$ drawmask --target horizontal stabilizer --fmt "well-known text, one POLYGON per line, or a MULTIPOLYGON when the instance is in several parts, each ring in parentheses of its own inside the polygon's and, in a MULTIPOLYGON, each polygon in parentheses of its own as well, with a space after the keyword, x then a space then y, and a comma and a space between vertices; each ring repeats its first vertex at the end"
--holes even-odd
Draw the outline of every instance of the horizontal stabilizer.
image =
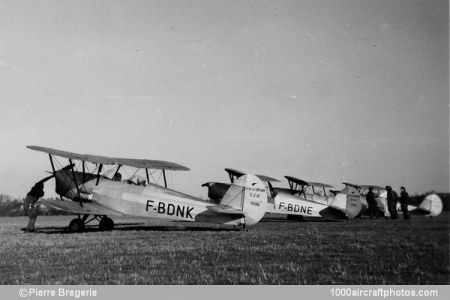
POLYGON ((409 214, 413 215, 424 216, 431 214, 429 212, 418 208, 418 207, 410 205, 408 205, 408 210, 409 214))
POLYGON ((347 218, 346 213, 344 212, 331 207, 327 207, 319 212, 320 216, 327 219, 333 219, 337 220, 339 219, 343 219, 347 218))
POLYGON ((81 207, 79 203, 69 200, 66 201, 60 200, 44 199, 40 199, 39 202, 51 207, 68 212, 76 214, 102 215, 109 215, 118 216, 123 215, 122 213, 112 210, 106 207, 95 202, 88 203, 86 202, 83 203, 83 207, 81 207))
POLYGON ((228 207, 210 206, 208 206, 207 209, 211 211, 213 211, 217 213, 228 214, 240 215, 244 215, 244 212, 241 210, 228 207))

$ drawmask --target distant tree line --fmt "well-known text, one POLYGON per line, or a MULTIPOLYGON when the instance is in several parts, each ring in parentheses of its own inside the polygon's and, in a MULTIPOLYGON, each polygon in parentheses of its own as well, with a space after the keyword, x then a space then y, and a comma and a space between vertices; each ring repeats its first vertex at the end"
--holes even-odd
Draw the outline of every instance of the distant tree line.
MULTIPOLYGON (((26 215, 23 209, 23 199, 13 199, 9 196, 0 194, 0 216, 24 216, 26 215)), ((37 201, 36 205, 38 209, 38 215, 67 215, 71 213, 69 213, 59 210, 53 208, 42 204, 37 201)), ((435 193, 442 199, 443 205, 443 210, 448 211, 450 210, 450 193, 435 193)), ((422 202, 425 197, 434 192, 430 192, 425 194, 419 195, 412 195, 410 198, 410 204, 418 206, 422 202)), ((56 199, 54 198, 46 198, 49 199, 56 199)))
MULTIPOLYGON (((23 199, 18 200, 13 198, 6 195, 0 195, 0 216, 26 216, 23 207, 23 199)), ((68 215, 69 213, 59 210, 53 208, 37 202, 36 206, 38 209, 38 215, 68 215)), ((56 199, 54 198, 46 198, 49 199, 56 199)))

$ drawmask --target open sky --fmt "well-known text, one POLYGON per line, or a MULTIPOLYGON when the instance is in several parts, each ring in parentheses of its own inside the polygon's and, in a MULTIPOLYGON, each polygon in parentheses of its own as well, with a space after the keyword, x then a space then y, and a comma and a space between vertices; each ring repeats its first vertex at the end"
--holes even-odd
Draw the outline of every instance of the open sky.
MULTIPOLYGON (((397 192, 403 184, 411 194, 430 191, 449 192, 449 8, 446 0, 214 1, 23 1, 0 1, 0 193, 23 198, 34 183, 48 174, 44 172, 51 169, 47 155, 27 149, 25 145, 37 145, 75 152, 110 156, 167 160, 183 164, 192 171, 173 173, 173 188, 193 195, 206 197, 206 191, 200 184, 209 181, 229 181, 224 167, 275 177, 282 181, 278 186, 288 187, 284 175, 331 184, 340 189, 344 180, 360 184, 392 185, 397 192)), ((56 195, 50 183, 46 188, 46 196, 56 195)))

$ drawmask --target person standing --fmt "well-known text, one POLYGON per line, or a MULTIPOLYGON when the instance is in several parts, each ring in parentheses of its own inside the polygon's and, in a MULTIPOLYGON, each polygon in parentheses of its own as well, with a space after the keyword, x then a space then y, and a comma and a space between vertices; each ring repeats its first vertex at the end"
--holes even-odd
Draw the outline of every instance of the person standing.
POLYGON ((403 219, 406 220, 410 219, 410 217, 408 209, 409 199, 409 195, 406 191, 405 187, 402 186, 401 189, 400 197, 400 201, 401 209, 403 213, 403 219))
POLYGON ((373 191, 373 187, 369 187, 369 190, 366 196, 366 198, 368 205, 370 215, 370 219, 372 219, 374 216, 377 220, 378 218, 378 207, 374 192, 373 191))
POLYGON ((37 219, 37 213, 36 209, 35 204, 43 195, 44 197, 44 185, 43 181, 39 181, 31 188, 30 192, 29 192, 24 200, 23 207, 25 211, 29 218, 29 221, 26 228, 23 230, 26 232, 34 232, 35 230, 35 223, 37 219))
POLYGON ((398 201, 398 197, 397 193, 393 190, 391 186, 386 186, 387 196, 387 200, 388 210, 391 217, 391 219, 396 219, 398 218, 398 214, 396 208, 397 203, 398 201))

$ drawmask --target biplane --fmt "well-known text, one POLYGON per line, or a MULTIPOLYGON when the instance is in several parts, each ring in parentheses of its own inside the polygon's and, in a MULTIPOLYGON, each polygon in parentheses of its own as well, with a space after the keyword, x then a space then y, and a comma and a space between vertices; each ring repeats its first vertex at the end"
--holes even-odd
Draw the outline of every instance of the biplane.
POLYGON ((84 230, 86 224, 94 220, 98 220, 100 229, 109 230, 114 228, 114 223, 110 216, 119 216, 124 215, 166 219, 178 221, 202 222, 229 225, 238 225, 245 229, 246 225, 256 224, 265 214, 267 205, 267 194, 263 183, 259 178, 251 174, 246 174, 242 176, 232 184, 219 202, 213 203, 167 188, 166 171, 189 171, 187 167, 175 163, 164 161, 141 159, 118 158, 86 154, 81 154, 36 146, 26 146, 30 149, 43 152, 48 154, 52 169, 51 176, 44 179, 54 178, 56 183, 55 190, 61 199, 47 200, 43 199, 39 201, 51 207, 75 214, 79 216, 70 222, 69 231, 76 232, 84 230), (127 167, 132 172, 128 178, 121 175, 127 167), (161 174, 164 180, 164 185, 160 184, 161 174), (59 159, 69 160, 62 164, 59 159), (159 179, 154 178, 159 171, 159 179))
MULTIPOLYGON (((379 215, 387 217, 391 217, 387 205, 387 192, 385 187, 374 185, 360 185, 344 182, 343 184, 347 186, 351 186, 355 188, 360 192, 361 196, 362 205, 361 214, 367 214, 368 210, 368 204, 366 199, 366 195, 370 187, 372 187, 376 197, 379 215)), ((442 211, 443 207, 442 200, 435 194, 430 194, 421 202, 419 206, 408 205, 408 210, 410 214, 415 215, 421 215, 435 217, 439 215, 442 211)), ((397 203, 396 208, 399 213, 401 213, 400 203, 397 203)))
MULTIPOLYGON (((346 219, 355 217, 359 213, 361 206, 358 190, 350 187, 341 191, 335 196, 327 200, 327 204, 318 200, 316 201, 307 198, 304 193, 304 186, 306 182, 286 175, 290 185, 290 189, 273 187, 272 182, 280 182, 279 180, 265 175, 256 175, 260 180, 264 182, 267 193, 268 199, 267 211, 264 218, 280 218, 296 219, 304 216, 311 217, 320 217, 334 219, 346 219)), ((246 173, 233 169, 226 168, 230 178, 231 184, 216 182, 208 182, 202 185, 208 188, 208 197, 214 202, 219 202, 227 191, 232 183, 246 173)))

